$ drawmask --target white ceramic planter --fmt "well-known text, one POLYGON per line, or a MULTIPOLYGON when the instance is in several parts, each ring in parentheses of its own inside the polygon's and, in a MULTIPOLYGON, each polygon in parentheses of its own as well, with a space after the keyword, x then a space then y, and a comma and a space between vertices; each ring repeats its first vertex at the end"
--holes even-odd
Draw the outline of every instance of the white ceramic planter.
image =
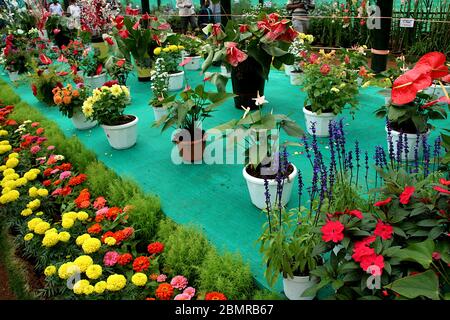
POLYGON ((170 91, 177 91, 182 89, 183 88, 184 80, 184 71, 180 71, 180 72, 173 74, 169 74, 168 89, 170 91))
POLYGON ((291 72, 290 75, 290 81, 291 85, 293 85, 298 86, 302 84, 303 80, 304 77, 303 72, 291 72))
MULTIPOLYGON (((265 190, 264 183, 264 179, 257 178, 252 176, 248 174, 245 166, 243 170, 243 175, 246 181, 252 203, 261 210, 266 208, 265 190)), ((298 173, 297 168, 292 164, 294 171, 289 175, 289 179, 285 179, 283 187, 282 200, 281 202, 284 207, 288 203, 291 197, 293 182, 298 173)), ((277 188, 277 183, 275 179, 268 181, 269 192, 272 205, 276 198, 277 188)))
POLYGON ((156 107, 152 107, 153 109, 154 115, 154 119, 155 121, 159 121, 163 116, 167 115, 167 108, 160 107, 154 108, 156 107))
POLYGON ((308 276, 294 276, 294 278, 283 278, 283 286, 284 292, 286 296, 289 300, 311 300, 315 297, 302 297, 303 292, 314 285, 316 283, 315 279, 308 276))
POLYGON ((92 121, 88 120, 80 110, 74 110, 73 115, 71 119, 74 126, 79 130, 87 130, 92 128, 96 126, 97 125, 97 121, 92 121))
MULTIPOLYGON (((415 157, 415 150, 417 142, 417 134, 408 134, 404 133, 402 140, 403 150, 401 150, 401 160, 413 161, 415 157), (405 136, 408 142, 408 154, 406 154, 404 149, 405 143, 405 136)), ((395 158, 397 155, 397 146, 400 134, 400 132, 393 130, 391 130, 392 141, 394 150, 395 158)), ((419 136, 418 151, 418 155, 420 159, 423 149, 423 145, 422 141, 424 135, 429 136, 429 130, 427 133, 421 134, 419 136)), ((389 150, 389 140, 387 135, 387 150, 389 150)), ((386 132, 388 132, 387 126, 385 128, 386 132)))
MULTIPOLYGON (((188 70, 195 71, 200 69, 201 67, 201 56, 193 56, 191 61, 184 66, 185 69, 188 70)), ((185 58, 189 57, 187 56, 183 57, 185 58)))
POLYGON ((292 71, 294 70, 294 66, 292 65, 288 65, 284 64, 284 70, 286 75, 289 76, 290 76, 292 71))
POLYGON ((114 126, 102 125, 100 126, 103 128, 109 142, 112 148, 120 150, 129 148, 136 144, 137 138, 137 129, 138 117, 135 117, 135 119, 128 123, 121 125, 114 126))
MULTIPOLYGON (((436 95, 437 97, 437 98, 445 96, 445 94, 442 88, 439 84, 433 84, 428 88, 423 91, 427 94, 436 95)), ((448 94, 450 94, 450 85, 445 85, 444 87, 448 94)))
POLYGON ((304 111, 306 125, 308 133, 312 135, 313 134, 312 129, 312 123, 315 123, 316 132, 316 136, 321 137, 329 137, 329 123, 337 117, 334 113, 324 113, 318 114, 310 111, 303 107, 303 113, 304 111))
POLYGON ((226 67, 222 65, 221 68, 221 74, 228 78, 231 78, 231 72, 228 71, 226 67))
POLYGON ((102 74, 95 76, 90 77, 88 76, 84 76, 84 83, 85 85, 90 87, 93 89, 101 87, 107 80, 107 75, 106 73, 102 73, 102 74))
POLYGON ((18 71, 12 72, 8 71, 8 75, 11 82, 14 82, 18 80, 19 79, 19 75, 18 71))

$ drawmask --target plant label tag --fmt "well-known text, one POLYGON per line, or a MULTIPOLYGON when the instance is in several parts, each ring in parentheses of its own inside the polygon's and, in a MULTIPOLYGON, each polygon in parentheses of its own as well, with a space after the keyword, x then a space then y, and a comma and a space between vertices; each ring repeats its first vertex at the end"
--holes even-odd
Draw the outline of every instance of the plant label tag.
POLYGON ((416 21, 412 18, 401 18, 400 21, 400 27, 407 28, 413 28, 414 26, 414 21, 416 21))

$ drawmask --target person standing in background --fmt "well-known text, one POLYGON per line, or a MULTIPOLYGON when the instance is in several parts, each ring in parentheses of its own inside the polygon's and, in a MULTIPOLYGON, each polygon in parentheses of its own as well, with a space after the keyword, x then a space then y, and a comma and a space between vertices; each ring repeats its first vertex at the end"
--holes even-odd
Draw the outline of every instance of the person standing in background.
POLYGON ((196 20, 194 16, 195 12, 192 0, 177 0, 176 5, 179 11, 179 15, 181 18, 181 25, 182 33, 185 34, 188 28, 188 24, 190 24, 193 32, 197 26, 196 24, 196 20))
POLYGON ((75 0, 70 0, 70 4, 67 9, 67 13, 69 16, 68 28, 72 30, 75 29, 80 29, 81 25, 80 21, 81 11, 80 7, 78 5, 75 0))
POLYGON ((220 0, 211 0, 210 8, 214 16, 214 23, 221 23, 221 5, 220 0))
POLYGON ((53 2, 49 7, 49 11, 51 15, 57 15, 61 16, 63 15, 63 11, 62 7, 59 3, 58 0, 53 0, 53 2))
POLYGON ((198 18, 198 25, 200 29, 204 28, 207 24, 214 23, 214 19, 212 11, 210 8, 210 5, 209 0, 201 0, 201 7, 198 18))
POLYGON ((293 27, 297 32, 303 33, 307 33, 308 28, 309 24, 309 19, 308 15, 309 11, 315 9, 315 4, 314 0, 288 0, 286 8, 292 17, 292 21, 293 27))

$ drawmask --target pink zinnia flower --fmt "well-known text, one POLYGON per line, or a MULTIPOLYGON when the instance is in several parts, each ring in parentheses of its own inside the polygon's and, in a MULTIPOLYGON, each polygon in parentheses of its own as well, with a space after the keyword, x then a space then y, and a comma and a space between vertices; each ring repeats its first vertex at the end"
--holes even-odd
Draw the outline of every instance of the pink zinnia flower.
POLYGON ((103 260, 105 265, 106 266, 110 267, 115 265, 117 262, 120 255, 120 254, 115 251, 108 251, 105 255, 103 260))
POLYGON ((51 173, 52 175, 57 173, 61 170, 57 169, 55 169, 51 171, 51 173))
POLYGON ((96 211, 96 216, 103 215, 104 215, 108 212, 109 208, 108 207, 104 207, 96 211))
POLYGON ((37 153, 41 150, 40 146, 37 145, 32 147, 31 148, 30 150, 32 154, 36 154, 37 153))
POLYGON ((182 290, 187 287, 188 283, 188 279, 183 276, 179 275, 173 278, 170 283, 173 287, 177 289, 182 290))
POLYGON ((55 146, 51 145, 47 147, 47 150, 51 151, 49 150, 54 150, 55 148, 55 146))
POLYGON ((35 127, 38 127, 40 125, 39 122, 34 122, 30 125, 34 128, 35 127))
POLYGON ((105 207, 106 203, 106 199, 103 197, 98 197, 94 202, 93 207, 98 210, 103 209, 101 208, 105 207))
POLYGON ((174 300, 191 300, 191 296, 187 294, 183 293, 181 294, 179 294, 175 296, 174 300))
POLYGON ((63 180, 71 176, 71 171, 65 171, 61 173, 59 179, 62 180, 63 180))
POLYGON ((190 296, 191 298, 194 297, 194 296, 196 292, 195 288, 191 287, 186 287, 188 288, 184 289, 183 294, 186 294, 190 296))
POLYGON ((63 189, 59 188, 55 190, 52 192, 52 194, 53 196, 58 195, 60 195, 62 190, 63 189))
POLYGON ((157 278, 157 282, 161 283, 166 281, 167 277, 165 274, 160 274, 157 278))

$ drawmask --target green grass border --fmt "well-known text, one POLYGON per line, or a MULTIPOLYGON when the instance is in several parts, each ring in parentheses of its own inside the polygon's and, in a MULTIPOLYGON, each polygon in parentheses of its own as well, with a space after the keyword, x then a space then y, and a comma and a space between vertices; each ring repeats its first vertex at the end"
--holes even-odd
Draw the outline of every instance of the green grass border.
MULTIPOLYGON (((135 223, 141 231, 141 235, 148 241, 155 239, 166 242, 171 247, 163 253, 163 258, 170 264, 164 266, 169 270, 174 269, 197 275, 195 279, 190 279, 191 283, 200 291, 221 291, 229 297, 236 299, 255 299, 260 300, 281 298, 279 294, 263 289, 259 289, 253 277, 248 263, 244 263, 240 254, 225 252, 219 254, 200 229, 196 226, 189 226, 177 225, 161 211, 159 199, 156 195, 145 194, 137 183, 130 179, 121 177, 98 160, 95 154, 86 148, 76 136, 67 138, 55 122, 48 119, 39 111, 22 100, 8 83, 0 79, 0 101, 6 104, 16 105, 12 118, 18 121, 30 120, 40 122, 45 129, 49 144, 55 145, 58 151, 70 160, 79 171, 88 174, 88 186, 95 196, 104 195, 111 204, 123 206, 130 203, 136 207, 136 212, 142 212, 142 216, 136 218, 135 223), (197 248, 201 245, 205 247, 201 257, 194 249, 187 252, 187 248, 197 248), (186 233, 192 233, 196 236, 186 237, 186 233)), ((18 283, 27 283, 25 278, 20 279, 22 275, 14 273, 14 269, 8 270, 10 279, 18 283)), ((17 298, 28 298, 25 293, 18 291, 17 298)))

